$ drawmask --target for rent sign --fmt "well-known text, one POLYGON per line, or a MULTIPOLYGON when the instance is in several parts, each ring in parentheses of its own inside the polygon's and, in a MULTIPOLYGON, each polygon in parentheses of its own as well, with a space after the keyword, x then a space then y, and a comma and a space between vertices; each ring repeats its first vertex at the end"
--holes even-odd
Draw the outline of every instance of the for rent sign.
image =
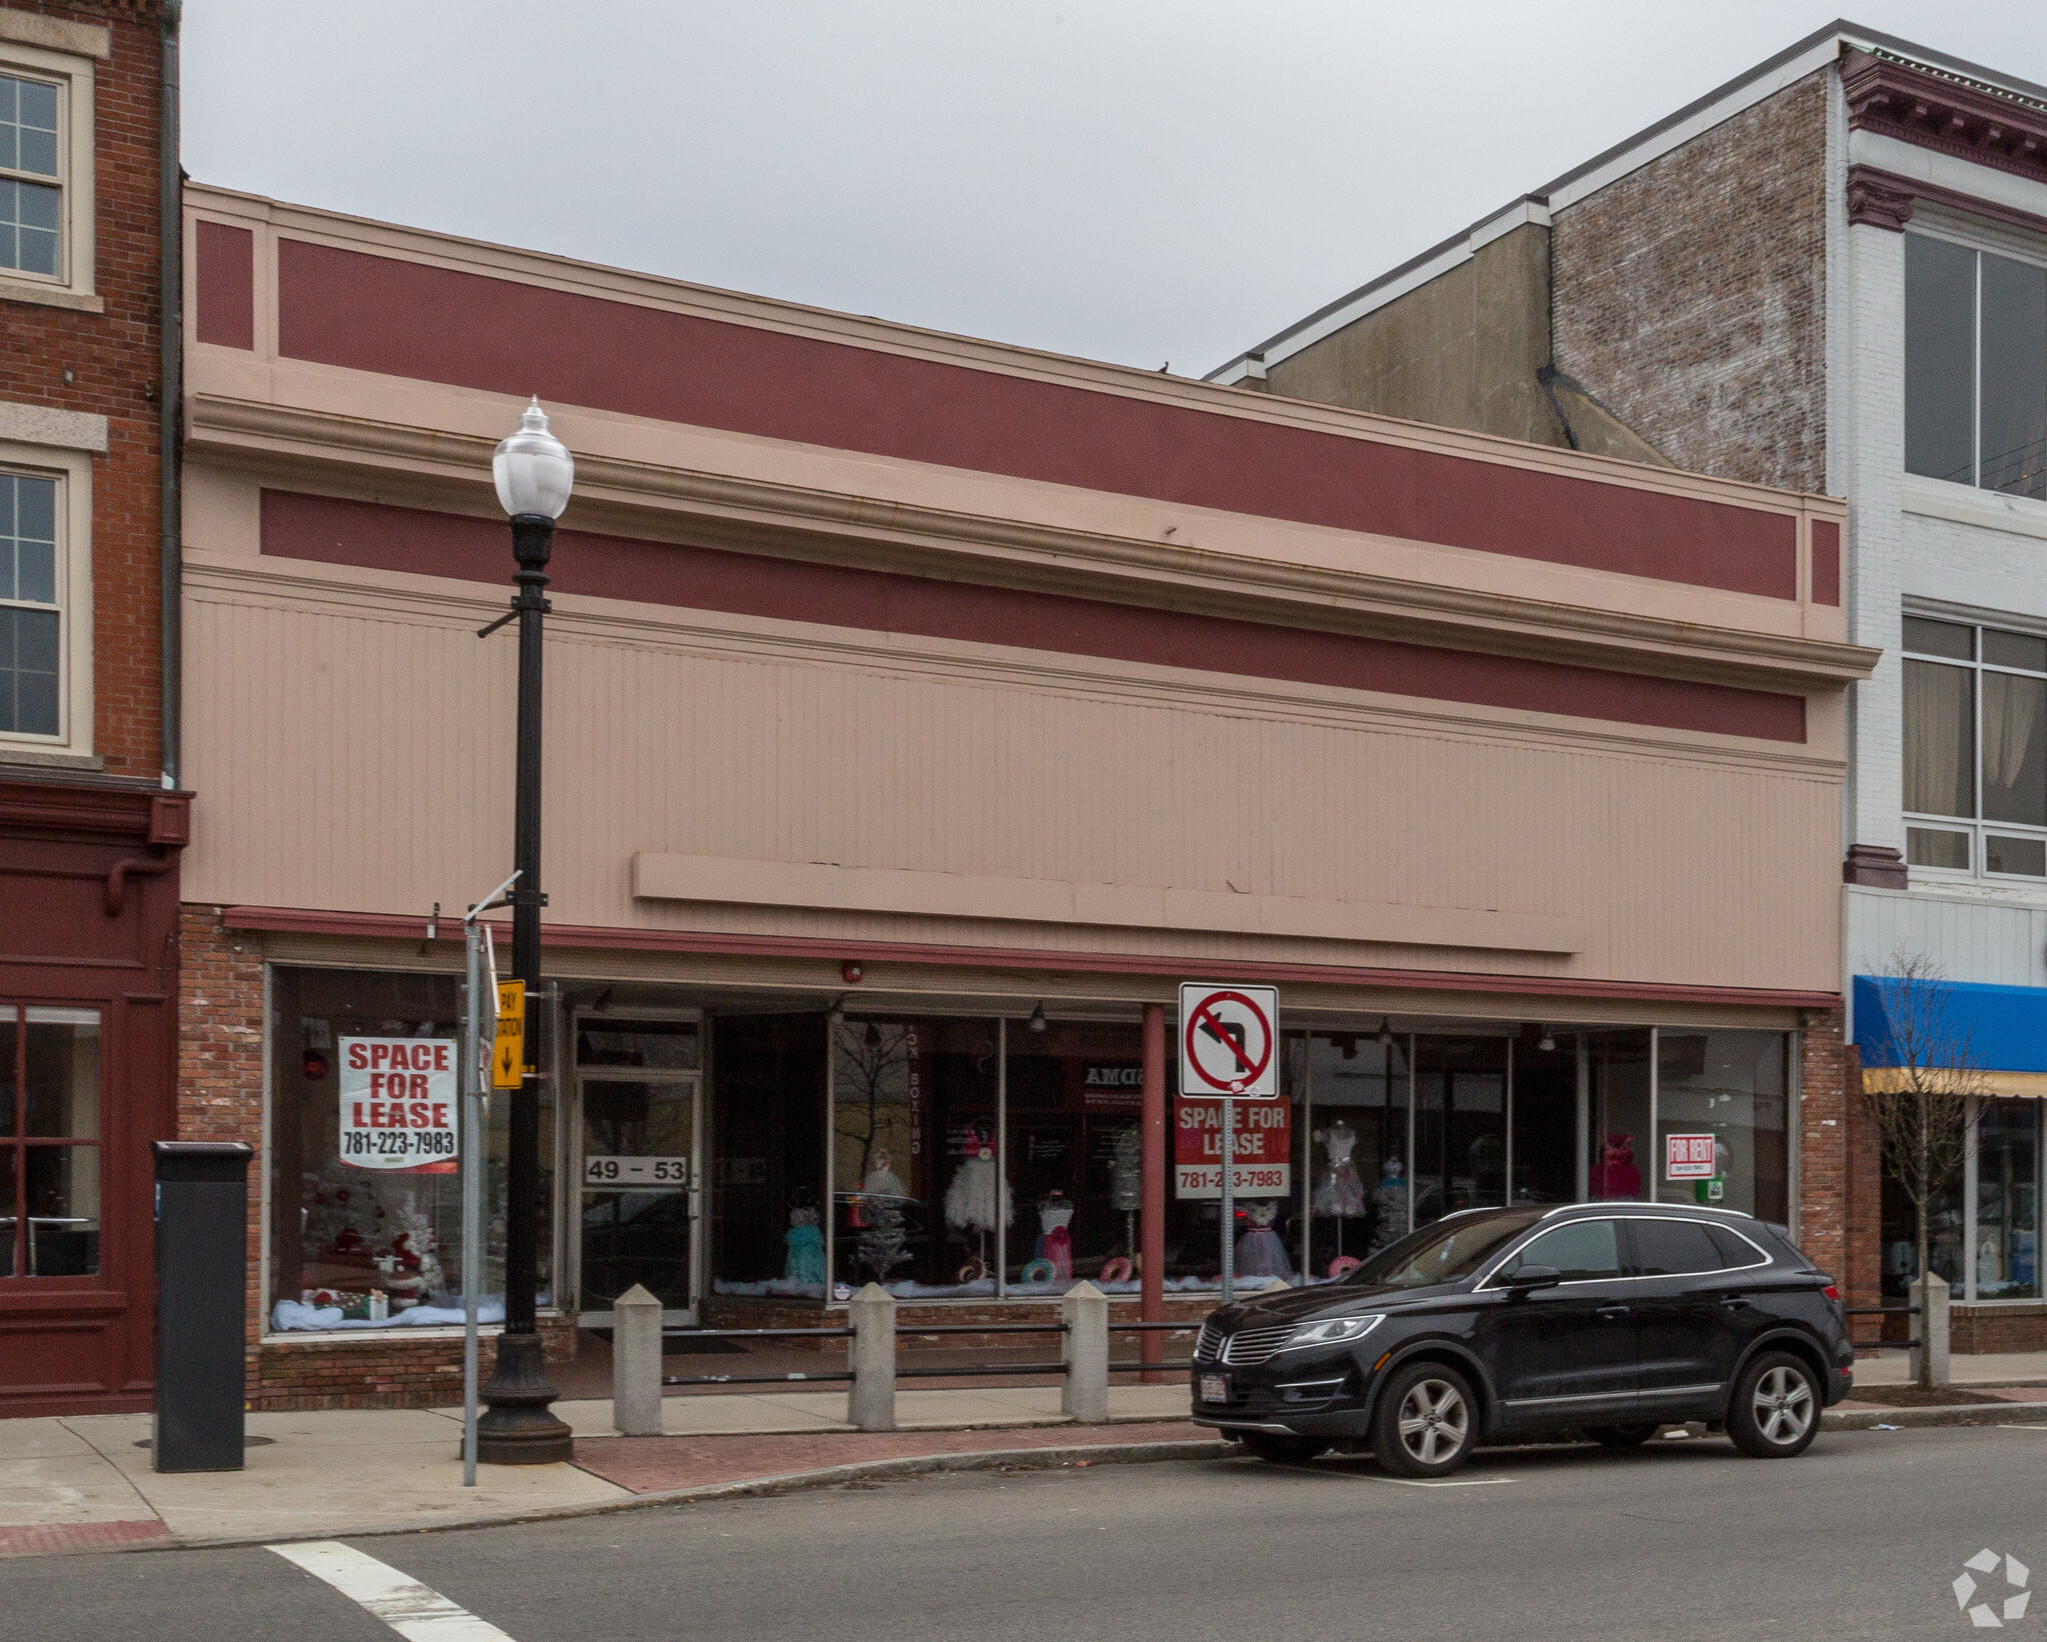
POLYGON ((454 1173, 457 1167, 457 1119, 458 1089, 456 1043, 450 1039, 345 1037, 340 1040, 339 1155, 343 1163, 356 1168, 422 1173, 454 1173))
MULTIPOLYGON (((1291 1193, 1291 1103, 1283 1100, 1239 1100, 1235 1117, 1235 1168, 1231 1190, 1237 1198, 1285 1197, 1291 1193)), ((1220 1099, 1181 1098, 1176 1113, 1176 1195, 1183 1199, 1218 1199, 1221 1193, 1222 1127, 1220 1099)))

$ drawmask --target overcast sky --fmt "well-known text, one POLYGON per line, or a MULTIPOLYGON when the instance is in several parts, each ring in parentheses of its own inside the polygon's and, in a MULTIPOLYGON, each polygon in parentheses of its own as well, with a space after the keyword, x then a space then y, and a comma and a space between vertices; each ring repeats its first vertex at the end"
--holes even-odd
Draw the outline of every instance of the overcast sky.
MULTIPOLYGON (((1470 0, 1045 0, 743 0, 711 5, 688 0, 186 0, 184 164, 194 179, 312 205, 1008 342, 1196 375, 1833 20, 1832 6, 1796 0, 1470 0)), ((1855 22, 2035 82, 2047 82, 2047 6, 2040 0, 1862 0, 1855 22)))

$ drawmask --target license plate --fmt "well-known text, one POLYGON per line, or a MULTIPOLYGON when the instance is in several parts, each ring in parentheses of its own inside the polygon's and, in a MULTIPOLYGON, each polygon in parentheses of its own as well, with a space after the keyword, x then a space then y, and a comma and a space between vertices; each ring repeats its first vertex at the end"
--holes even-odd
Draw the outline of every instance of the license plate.
POLYGON ((1226 1403, 1229 1397, 1227 1376, 1222 1375, 1203 1375, 1200 1379, 1200 1398, 1203 1402, 1214 1403, 1226 1403))

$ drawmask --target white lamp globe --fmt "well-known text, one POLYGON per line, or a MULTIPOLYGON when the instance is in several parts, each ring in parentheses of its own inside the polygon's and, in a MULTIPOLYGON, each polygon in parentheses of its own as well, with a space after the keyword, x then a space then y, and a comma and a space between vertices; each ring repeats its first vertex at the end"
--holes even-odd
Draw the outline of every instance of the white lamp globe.
POLYGON ((573 484, 575 463, 566 447, 549 432, 549 420, 535 397, 521 416, 519 429, 496 446, 492 466, 497 497, 509 516, 538 515, 557 520, 568 503, 573 484))

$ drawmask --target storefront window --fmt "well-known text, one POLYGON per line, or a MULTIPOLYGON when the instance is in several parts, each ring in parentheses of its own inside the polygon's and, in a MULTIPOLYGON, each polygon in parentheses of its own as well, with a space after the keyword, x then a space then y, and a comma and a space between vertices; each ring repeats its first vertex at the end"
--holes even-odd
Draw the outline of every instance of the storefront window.
POLYGON ((1647 1155, 1652 1147, 1651 1032, 1644 1030, 1589 1033, 1582 1038, 1586 1085, 1585 1134, 1585 1200, 1645 1201, 1651 1196, 1653 1160, 1647 1155))
POLYGON ((903 1297, 993 1294, 999 1216, 1007 1209, 1014 1237, 1018 1195, 1002 1178, 997 1135, 998 1027, 981 1019, 846 1017, 831 1031, 833 1283, 847 1294, 872 1280, 903 1297))
POLYGON ((711 1019, 712 1161, 710 1201, 713 1226, 712 1287, 713 1293, 823 1300, 827 1294, 823 1227, 826 1015, 819 1014, 721 1015, 711 1019))
POLYGON ((1416 1039, 1414 1198, 1415 1224, 1420 1225, 1466 1209, 1506 1203, 1506 1161, 1508 1046, 1506 1038, 1423 1036, 1416 1039))
POLYGON ((99 1270, 101 1033, 97 1010, 0 1004, 0 1215, 0 1278, 90 1276, 99 1270))
POLYGON ((1543 1024, 1525 1027, 1513 1045, 1511 1119, 1512 1203, 1516 1206, 1537 1206, 1573 1202, 1581 1196, 1578 1162, 1578 1036, 1543 1024))
POLYGON ((2037 1104, 2028 1100, 1984 1100, 1977 1123, 1975 1261, 1976 1299, 2002 1300, 2039 1298, 2040 1290, 2037 1262, 2039 1124, 2037 1104))
POLYGON ((1784 1033, 1751 1031, 1691 1031, 1665 1028, 1658 1033, 1658 1144, 1653 1162, 1657 1175, 1656 1197, 1661 1201, 1709 1204, 1780 1223, 1788 1221, 1787 1039, 1784 1033))
MULTIPOLYGON (((456 1047, 459 1029, 459 982, 453 976, 280 968, 273 971, 271 1039, 271 1328, 282 1331, 359 1329, 461 1323, 461 1178, 453 1144, 459 1099, 456 1047)), ((509 1100, 493 1098, 484 1159, 485 1240, 480 1320, 502 1321, 505 1185, 509 1100)), ((543 1101, 541 1202, 545 1221, 552 1194, 552 1101, 543 1101)), ((540 1303, 551 1304, 551 1238, 544 1225, 540 1240, 540 1303)))
POLYGON ((1384 1045, 1371 1033, 1315 1032, 1288 1035, 1288 1070, 1302 1107, 1298 1118, 1305 1133, 1308 1279, 1315 1282, 1337 1277, 1404 1235, 1409 1228, 1408 1135, 1408 1037, 1391 1035, 1384 1045))
MULTIPOLYGON (((1138 1216, 1141 1205, 1142 1027, 1136 1022, 1050 1021, 1039 1032, 1014 1022, 1008 1036, 1009 1167, 1015 1191, 1015 1224, 1008 1238, 1006 1279, 1012 1294, 1062 1293, 1082 1277, 1110 1290, 1135 1292, 1138 1216)), ((1166 1278, 1178 1276, 1176 1261, 1192 1220, 1199 1222, 1198 1199, 1168 1207, 1166 1278)), ((1214 1239, 1215 1211, 1210 1204, 1207 1219, 1214 1239)), ((1208 1267, 1219 1270, 1219 1243, 1208 1267)))

